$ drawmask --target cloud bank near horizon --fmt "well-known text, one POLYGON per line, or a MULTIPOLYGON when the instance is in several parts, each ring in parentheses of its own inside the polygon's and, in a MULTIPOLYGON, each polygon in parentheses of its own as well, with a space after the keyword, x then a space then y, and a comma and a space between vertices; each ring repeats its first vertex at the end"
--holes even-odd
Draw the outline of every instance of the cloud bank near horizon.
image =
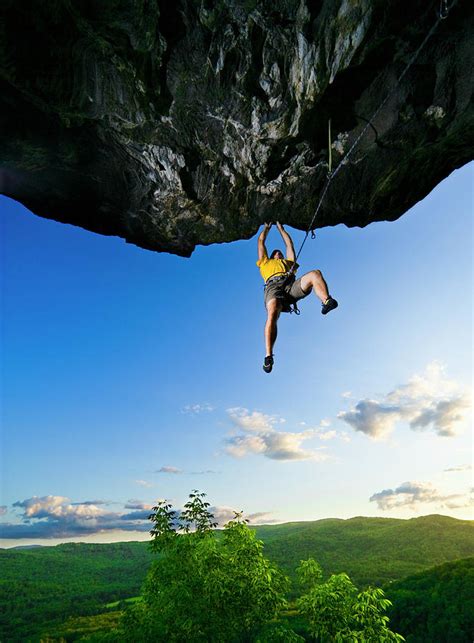
POLYGON ((468 507, 472 504, 468 494, 444 494, 438 490, 429 482, 408 481, 403 483, 395 489, 386 489, 374 494, 369 498, 370 502, 375 502, 380 510, 385 511, 404 507, 415 511, 420 504, 435 504, 443 508, 452 509, 456 509, 468 507))
POLYGON ((71 502, 69 498, 63 496, 49 495, 40 497, 36 496, 13 503, 12 507, 22 510, 19 523, 5 523, 0 526, 0 538, 5 539, 40 538, 62 538, 78 536, 83 536, 117 530, 130 531, 149 531, 148 515, 152 506, 137 500, 130 501, 124 505, 124 509, 132 509, 132 511, 124 512, 110 511, 104 507, 108 504, 104 501, 97 501, 71 502))
MULTIPOLYGON (((62 496, 49 495, 40 497, 36 496, 13 503, 12 507, 21 510, 20 522, 16 523, 9 522, 0 524, 0 539, 50 539, 80 537, 116 531, 129 531, 148 532, 152 526, 148 518, 154 505, 138 499, 131 499, 124 503, 122 511, 115 512, 104 510, 105 501, 99 501, 94 505, 90 501, 80 502, 71 502, 69 498, 62 496)), ((233 519, 237 510, 227 506, 213 506, 209 508, 220 528, 229 521, 233 519)), ((244 515, 248 519, 250 524, 257 524, 277 522, 271 512, 258 512, 244 515)), ((2 505, 2 515, 7 514, 8 508, 2 505)), ((176 514, 180 515, 181 509, 175 508, 176 514)))

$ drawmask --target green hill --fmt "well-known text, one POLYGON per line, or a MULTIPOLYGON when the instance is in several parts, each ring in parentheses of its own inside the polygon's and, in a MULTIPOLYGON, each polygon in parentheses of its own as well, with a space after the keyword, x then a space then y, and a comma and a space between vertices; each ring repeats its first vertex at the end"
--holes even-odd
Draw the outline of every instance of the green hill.
POLYGON ((440 643, 469 643, 474 640, 474 558, 452 562, 433 568, 392 584, 387 591, 388 598, 394 603, 390 613, 391 628, 404 635, 408 643, 423 643, 427 641, 436 641, 440 643))
MULTIPOLYGON (((34 549, 0 550, 0 563, 2 570, 0 585, 0 640, 15 641, 35 640, 35 633, 65 621, 68 616, 85 616, 100 613, 108 603, 138 594, 153 556, 146 543, 117 543, 113 544, 68 544, 34 549)), ((349 520, 332 519, 256 527, 258 535, 265 543, 265 554, 292 576, 300 560, 311 556, 320 562, 325 574, 346 571, 357 585, 383 585, 444 562, 474 555, 473 527, 472 522, 434 515, 408 520, 357 517, 349 520)))
POLYGON ((381 586, 440 563, 472 556, 474 552, 473 523, 439 515, 431 515, 408 520, 358 517, 346 520, 335 519, 257 527, 257 533, 265 543, 266 554, 277 563, 291 576, 299 561, 312 556, 319 562, 326 574, 347 572, 357 586, 377 585, 381 586))
POLYGON ((153 556, 146 543, 129 542, 109 544, 84 544, 78 543, 30 549, 0 549, 0 566, 2 570, 0 582, 0 641, 24 641, 48 623, 62 622, 68 616, 90 615, 100 612, 107 603, 139 593, 153 556))

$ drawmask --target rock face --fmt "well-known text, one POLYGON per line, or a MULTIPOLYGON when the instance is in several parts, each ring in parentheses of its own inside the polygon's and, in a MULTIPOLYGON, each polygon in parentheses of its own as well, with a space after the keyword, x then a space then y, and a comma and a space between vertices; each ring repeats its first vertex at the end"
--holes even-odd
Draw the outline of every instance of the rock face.
POLYGON ((472 158, 474 123, 472 96, 474 53, 473 4, 465 0, 453 3, 446 19, 440 21, 401 82, 396 81, 438 18, 440 2, 385 0, 62 0, 2 0, 0 29, 0 167, 0 191, 23 203, 36 214, 109 235, 116 235, 145 248, 188 256, 196 245, 250 238, 262 222, 277 219, 299 229, 308 229, 328 174, 328 122, 331 118, 332 169, 344 162, 330 186, 313 227, 333 225, 364 226, 375 220, 395 220, 449 174, 472 158), (383 100, 388 98, 348 159, 344 156, 383 100))

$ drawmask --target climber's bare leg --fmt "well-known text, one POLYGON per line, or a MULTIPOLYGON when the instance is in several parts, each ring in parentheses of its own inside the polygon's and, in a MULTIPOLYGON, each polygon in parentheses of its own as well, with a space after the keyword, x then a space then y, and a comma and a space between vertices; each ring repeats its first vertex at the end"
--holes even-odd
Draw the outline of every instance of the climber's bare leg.
POLYGON ((281 310, 281 305, 276 298, 268 301, 266 305, 267 311, 267 318, 264 332, 266 352, 266 356, 271 356, 273 353, 273 349, 277 336, 277 323, 281 310))
POLYGON ((320 300, 324 304, 329 297, 328 288, 323 276, 320 270, 312 270, 301 277, 301 287, 307 294, 312 289, 320 300))

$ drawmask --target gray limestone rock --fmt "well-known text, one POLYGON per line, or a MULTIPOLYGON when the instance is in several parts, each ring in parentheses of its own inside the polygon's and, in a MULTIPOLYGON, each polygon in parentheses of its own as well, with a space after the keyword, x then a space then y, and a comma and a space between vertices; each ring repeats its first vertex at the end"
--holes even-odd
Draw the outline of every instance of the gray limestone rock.
POLYGON ((117 235, 144 248, 189 256, 196 245, 250 238, 264 221, 277 219, 303 231, 309 227, 328 175, 328 122, 331 118, 331 146, 333 170, 343 163, 332 180, 313 227, 334 225, 363 226, 378 220, 395 220, 455 169, 472 159, 474 144, 473 75, 474 64, 473 5, 466 0, 452 3, 447 20, 438 20, 439 2, 383 0, 75 0, 3 0, 0 19, 0 191, 23 203, 36 214, 109 235, 117 235), (399 77, 435 23, 435 28, 400 83, 399 77), (366 128, 350 157, 346 152, 366 128))

